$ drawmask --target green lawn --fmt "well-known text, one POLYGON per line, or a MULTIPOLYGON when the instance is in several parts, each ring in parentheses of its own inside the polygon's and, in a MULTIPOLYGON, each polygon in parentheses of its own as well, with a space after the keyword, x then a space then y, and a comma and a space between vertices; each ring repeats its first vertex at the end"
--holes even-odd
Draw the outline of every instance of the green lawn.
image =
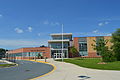
MULTIPOLYGON (((106 64, 96 64, 102 61, 101 60, 100 58, 83 58, 85 59, 78 58, 74 58, 72 59, 64 59, 64 62, 75 64, 82 67, 90 68, 95 69, 108 70, 120 70, 120 61, 110 62, 109 62, 106 64)), ((62 60, 58 60, 56 61, 60 61, 62 60)))
POLYGON ((17 64, 0 64, 0 67, 8 67, 15 66, 17 64))

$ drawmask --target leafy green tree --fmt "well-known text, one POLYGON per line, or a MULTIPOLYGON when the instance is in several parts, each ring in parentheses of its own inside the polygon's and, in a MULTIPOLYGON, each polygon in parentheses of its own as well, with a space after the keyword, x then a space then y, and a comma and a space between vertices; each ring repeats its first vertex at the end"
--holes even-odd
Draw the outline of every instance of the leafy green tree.
POLYGON ((42 55, 39 53, 38 54, 38 59, 40 59, 42 55))
POLYGON ((72 57, 78 57, 79 53, 75 47, 73 46, 69 48, 69 53, 73 54, 72 55, 72 57))
POLYGON ((120 61, 120 27, 118 30, 117 28, 117 32, 116 30, 112 35, 112 39, 111 41, 113 44, 112 49, 114 53, 117 60, 120 61))
POLYGON ((6 50, 2 48, 0 48, 0 58, 6 57, 5 56, 6 50))
POLYGON ((95 50, 101 55, 102 59, 102 61, 106 62, 110 62, 115 60, 114 53, 113 55, 112 51, 111 51, 107 48, 109 47, 105 45, 108 43, 108 40, 100 39, 96 41, 94 39, 94 42, 96 42, 96 45, 94 45, 92 44, 93 48, 94 46, 94 50, 95 50))

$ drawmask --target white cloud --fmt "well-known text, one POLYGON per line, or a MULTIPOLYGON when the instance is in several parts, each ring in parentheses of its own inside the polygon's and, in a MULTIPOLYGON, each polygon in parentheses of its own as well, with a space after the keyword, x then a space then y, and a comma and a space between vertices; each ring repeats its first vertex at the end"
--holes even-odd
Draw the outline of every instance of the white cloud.
POLYGON ((0 18, 1 17, 4 15, 0 14, 0 18))
POLYGON ((108 34, 105 35, 107 36, 112 36, 112 33, 108 33, 108 34))
POLYGON ((18 39, 14 40, 16 39, 11 40, 7 39, 0 39, 0 46, 3 47, 1 46, 10 47, 18 48, 19 46, 19 48, 24 47, 31 47, 38 46, 38 47, 43 44, 46 45, 47 45, 47 40, 41 40, 43 39, 39 40, 22 40, 18 39))
POLYGON ((38 36, 41 36, 41 33, 38 33, 38 36))
POLYGON ((59 26, 61 24, 58 22, 51 22, 51 26, 59 26))
POLYGON ((109 22, 105 21, 107 22, 104 22, 98 23, 98 26, 103 26, 109 24, 109 22))
POLYGON ((104 25, 104 23, 100 23, 97 25, 102 26, 104 25))
POLYGON ((113 34, 110 33, 100 32, 97 30, 95 30, 91 32, 85 32, 81 33, 77 32, 72 34, 76 36, 76 37, 80 36, 84 37, 82 36, 111 36, 113 34))
POLYGON ((23 30, 19 28, 15 28, 14 30, 18 33, 23 33, 24 31, 23 30))
POLYGON ((109 22, 105 22, 105 24, 109 24, 109 22))
POLYGON ((58 22, 51 22, 47 20, 42 23, 45 25, 55 26, 59 26, 61 24, 58 22))
POLYGON ((49 24, 48 20, 47 20, 42 23, 46 25, 49 24))
POLYGON ((40 36, 47 36, 51 33, 43 32, 41 32, 36 35, 40 36))
POLYGON ((93 33, 97 33, 98 31, 99 30, 94 30, 93 33))
POLYGON ((32 27, 28 27, 28 30, 26 31, 32 32, 33 28, 32 30, 32 27))

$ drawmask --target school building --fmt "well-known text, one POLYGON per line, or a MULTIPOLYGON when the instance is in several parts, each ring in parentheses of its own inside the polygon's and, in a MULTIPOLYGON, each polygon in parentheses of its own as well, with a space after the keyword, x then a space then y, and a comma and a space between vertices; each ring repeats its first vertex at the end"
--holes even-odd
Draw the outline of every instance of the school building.
POLYGON ((56 34, 50 34, 51 38, 51 40, 48 40, 48 47, 35 47, 27 48, 23 48, 7 51, 8 56, 9 58, 16 57, 16 59, 34 59, 38 58, 38 55, 43 57, 43 58, 47 57, 48 58, 62 58, 62 56, 65 58, 69 58, 70 54, 69 51, 69 47, 70 47, 74 46, 77 50, 79 53, 77 54, 80 54, 76 57, 90 57, 94 58, 96 57, 100 57, 99 53, 95 50, 93 48, 92 44, 95 45, 96 45, 98 40, 101 39, 105 39, 109 40, 107 44, 108 48, 109 47, 113 44, 110 42, 111 36, 102 36, 86 37, 72 37, 72 33, 62 33, 64 34, 58 33, 54 33, 56 34), (62 53, 62 40, 63 42, 63 56, 62 53), (63 41, 62 38, 62 34, 63 36, 63 41), (96 42, 93 41, 95 40, 96 42))
POLYGON ((13 58, 18 59, 35 59, 44 57, 51 58, 50 52, 50 48, 48 47, 31 47, 29 48, 21 48, 13 50, 10 50, 6 52, 7 54, 7 58, 10 59, 15 59, 13 58))

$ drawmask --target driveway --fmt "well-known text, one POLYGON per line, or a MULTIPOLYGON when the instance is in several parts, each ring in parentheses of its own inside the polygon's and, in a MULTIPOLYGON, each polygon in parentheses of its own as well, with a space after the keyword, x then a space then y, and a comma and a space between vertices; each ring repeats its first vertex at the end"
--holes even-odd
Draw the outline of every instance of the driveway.
POLYGON ((52 66, 48 64, 41 63, 29 61, 19 60, 18 60, 15 62, 19 64, 19 66, 6 68, 0 68, 0 80, 25 80, 34 78, 45 74, 53 70, 53 66, 52 66))

